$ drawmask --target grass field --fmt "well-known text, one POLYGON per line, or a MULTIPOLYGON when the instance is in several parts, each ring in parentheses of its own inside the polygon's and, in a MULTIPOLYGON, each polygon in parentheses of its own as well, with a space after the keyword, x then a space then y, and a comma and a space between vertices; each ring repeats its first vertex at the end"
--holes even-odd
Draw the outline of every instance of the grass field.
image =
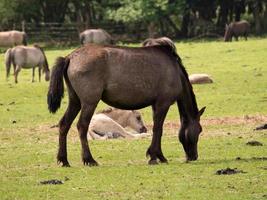
MULTIPOLYGON (((176 105, 171 108, 167 117, 162 147, 165 155, 169 160, 169 164, 163 164, 156 166, 148 166, 145 153, 151 139, 128 140, 90 141, 90 147, 96 160, 100 163, 100 167, 83 167, 80 156, 80 145, 76 129, 74 124, 69 134, 68 147, 68 156, 72 168, 62 168, 56 164, 55 156, 57 149, 57 129, 49 127, 57 123, 65 110, 67 103, 67 98, 63 98, 63 105, 57 114, 53 115, 49 114, 46 103, 46 96, 48 83, 43 81, 31 83, 31 70, 23 70, 19 75, 19 83, 15 84, 12 76, 6 82, 4 66, 4 55, 0 54, 0 182, 0 199, 170 199, 267 199, 267 131, 253 131, 254 127, 267 122, 267 38, 253 38, 248 41, 227 43, 215 41, 177 42, 176 46, 189 74, 194 73, 209 73, 214 80, 214 84, 200 85, 193 85, 199 108, 207 106, 203 119, 203 131, 199 143, 199 159, 195 162, 185 163, 183 148, 177 138, 177 125, 179 117, 176 105), (216 171, 229 167, 246 172, 232 175, 215 175, 216 171), (61 185, 41 185, 40 180, 59 179, 65 182, 61 185), (248 146, 247 142, 254 140, 261 142, 264 146, 248 146)), ((47 49, 46 53, 51 67, 56 57, 67 55, 73 49, 47 49)), ((141 109, 145 121, 151 129, 151 108, 141 109)), ((104 108, 106 104, 100 103, 98 109, 104 108)))

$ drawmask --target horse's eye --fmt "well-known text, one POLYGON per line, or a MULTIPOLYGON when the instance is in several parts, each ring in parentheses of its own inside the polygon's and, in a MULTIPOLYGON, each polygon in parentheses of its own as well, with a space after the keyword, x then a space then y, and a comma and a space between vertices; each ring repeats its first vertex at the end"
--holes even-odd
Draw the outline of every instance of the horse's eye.
POLYGON ((139 121, 141 121, 141 117, 139 116, 138 116, 135 118, 139 121))

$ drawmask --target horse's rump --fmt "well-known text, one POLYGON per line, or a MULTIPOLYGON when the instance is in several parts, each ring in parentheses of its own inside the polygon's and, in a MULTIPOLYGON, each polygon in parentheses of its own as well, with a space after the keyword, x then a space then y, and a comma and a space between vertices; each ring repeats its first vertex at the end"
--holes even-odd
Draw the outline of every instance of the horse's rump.
POLYGON ((87 30, 86 30, 81 33, 80 34, 80 38, 81 44, 89 43, 100 44, 106 45, 111 44, 114 42, 110 34, 108 34, 105 30, 101 29, 89 29, 87 30))

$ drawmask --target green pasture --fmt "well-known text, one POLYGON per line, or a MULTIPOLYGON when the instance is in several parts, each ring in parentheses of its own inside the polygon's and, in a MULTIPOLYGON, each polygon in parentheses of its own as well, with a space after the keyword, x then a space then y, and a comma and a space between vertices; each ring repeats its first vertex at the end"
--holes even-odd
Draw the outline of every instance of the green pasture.
MULTIPOLYGON (((195 162, 185 163, 183 148, 177 138, 178 130, 169 126, 165 128, 162 147, 164 153, 170 164, 162 164, 155 166, 148 166, 145 152, 150 143, 150 138, 138 140, 126 140, 90 141, 90 147, 94 157, 101 165, 97 167, 86 167, 82 165, 80 154, 80 145, 75 122, 70 130, 68 144, 68 156, 72 168, 61 168, 56 162, 58 136, 57 129, 50 127, 58 122, 65 110, 68 100, 66 91, 61 108, 58 113, 52 115, 47 111, 46 96, 48 85, 43 76, 41 83, 37 82, 31 83, 31 70, 21 70, 17 85, 12 75, 7 82, 5 77, 4 54, 0 54, 0 199, 20 200, 37 199, 203 199, 267 199, 267 131, 252 131, 256 126, 263 124, 267 117, 267 38, 252 38, 246 41, 227 43, 219 41, 177 41, 176 46, 178 51, 189 74, 196 73, 207 73, 214 79, 214 84, 198 85, 193 86, 199 107, 208 106, 202 118, 205 122, 199 144, 199 159, 195 162), (216 171, 229 167, 246 172, 232 175, 216 175, 216 171), (41 185, 40 181, 58 179, 65 182, 61 185, 41 185), (250 146, 245 144, 253 139, 261 142, 264 146, 250 146), (221 123, 208 123, 214 120, 221 120, 221 123), (223 123, 226 118, 231 118, 231 122, 223 123), (254 118, 258 120, 247 120, 254 118)), ((46 54, 51 68, 57 56, 65 56, 75 48, 46 49, 46 54)), ((177 106, 173 105, 168 114, 166 122, 175 123, 179 121, 177 106)), ((146 124, 152 125, 151 108, 141 109, 146 124)), ((105 103, 100 103, 97 109, 105 108, 105 103)))

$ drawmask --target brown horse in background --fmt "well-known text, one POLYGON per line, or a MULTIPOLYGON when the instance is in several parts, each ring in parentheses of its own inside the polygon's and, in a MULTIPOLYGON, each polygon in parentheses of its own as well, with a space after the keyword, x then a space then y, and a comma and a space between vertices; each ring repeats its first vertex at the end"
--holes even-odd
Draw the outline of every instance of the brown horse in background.
POLYGON ((233 22, 228 25, 226 24, 225 30, 224 41, 232 41, 232 37, 234 36, 237 42, 239 36, 244 36, 246 41, 250 29, 250 25, 247 21, 243 20, 238 22, 233 22))
POLYGON ((178 106, 180 114, 181 127, 179 133, 179 139, 182 144, 185 151, 187 160, 196 160, 198 156, 197 146, 199 135, 202 130, 200 123, 200 116, 204 113, 205 107, 199 111, 197 105, 196 99, 186 71, 179 56, 176 52, 175 46, 169 44, 169 41, 162 40, 159 45, 138 48, 111 46, 101 46, 89 44, 77 49, 64 58, 62 57, 57 58, 56 63, 53 69, 47 98, 49 111, 55 113, 60 106, 64 91, 63 78, 64 77, 68 90, 69 102, 67 110, 59 123, 59 147, 57 157, 58 162, 63 164, 63 166, 69 166, 67 155, 67 134, 74 119, 81 110, 80 117, 77 124, 82 147, 82 160, 85 165, 97 165, 90 151, 87 138, 87 133, 89 124, 98 102, 102 100, 109 105, 117 108, 129 110, 140 109, 151 105, 153 113, 153 132, 152 141, 147 151, 147 156, 150 156, 149 164, 158 164, 157 158, 161 162, 166 163, 167 161, 162 152, 161 145, 161 140, 164 121, 170 106, 176 102, 178 106))

